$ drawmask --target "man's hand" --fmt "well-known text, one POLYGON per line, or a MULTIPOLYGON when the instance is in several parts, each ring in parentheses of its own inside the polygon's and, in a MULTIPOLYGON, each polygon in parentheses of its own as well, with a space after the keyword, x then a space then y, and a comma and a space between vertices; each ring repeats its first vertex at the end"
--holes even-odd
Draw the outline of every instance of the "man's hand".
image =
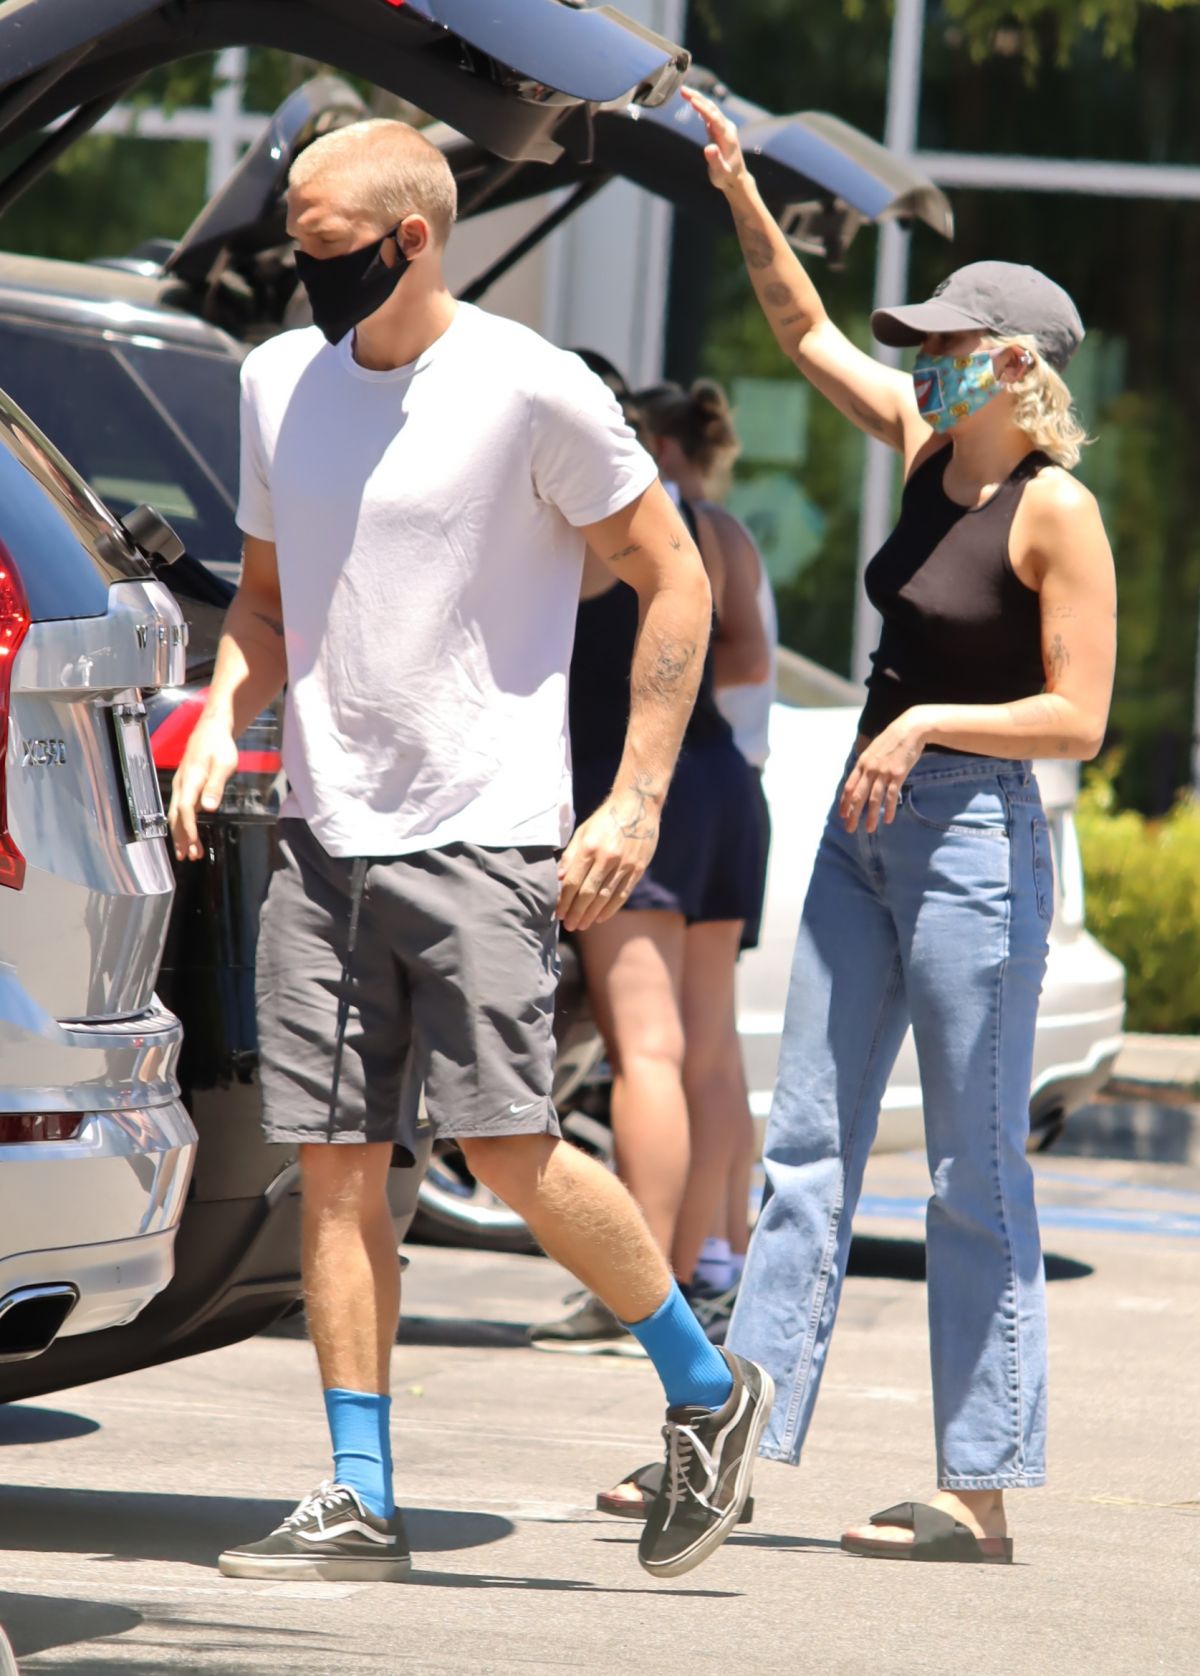
POLYGON ((579 825, 564 853, 559 867, 560 889, 558 913, 567 931, 585 930, 610 918, 622 908, 652 859, 658 839, 662 795, 647 784, 613 792, 591 817, 579 825))
POLYGON ((704 149, 711 184, 722 192, 728 194, 749 177, 736 126, 729 120, 715 103, 695 90, 685 86, 680 90, 683 98, 694 108, 704 123, 711 141, 704 149))
POLYGON ((885 824, 891 824, 897 812, 902 786, 924 750, 927 737, 924 719, 917 708, 902 715, 872 741, 861 754, 845 782, 838 810, 848 832, 854 833, 865 813, 867 831, 872 834, 877 830, 881 813, 885 824))
POLYGON ((200 860, 203 854, 197 826, 197 807, 211 813, 219 807, 226 784, 239 765, 237 746, 230 728, 218 718, 201 718, 192 733, 173 781, 168 818, 178 860, 200 860))

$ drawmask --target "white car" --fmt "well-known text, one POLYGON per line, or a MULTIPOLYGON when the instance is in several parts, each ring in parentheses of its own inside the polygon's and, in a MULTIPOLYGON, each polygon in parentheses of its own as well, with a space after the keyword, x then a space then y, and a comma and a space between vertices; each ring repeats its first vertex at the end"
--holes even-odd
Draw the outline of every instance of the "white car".
MULTIPOLYGON (((771 752, 764 779, 773 828, 767 896, 760 947, 744 956, 739 973, 739 1024, 753 1113, 760 1121, 768 1115, 777 1066, 784 1007, 798 923, 828 808, 856 735, 858 712, 855 689, 802 660, 788 657, 781 684, 808 701, 803 705, 776 703, 771 718, 771 752)), ((1031 1110, 1035 1144, 1050 1144, 1071 1111, 1087 1101, 1107 1080, 1121 1044, 1124 1009, 1124 967, 1085 930, 1083 873, 1073 816, 1078 787, 1077 765, 1052 762, 1035 765, 1052 836, 1055 864, 1055 910, 1037 1032, 1031 1110)), ((906 1150, 923 1144, 922 1102, 914 1043, 908 1034, 885 1093, 876 1150, 906 1150)))

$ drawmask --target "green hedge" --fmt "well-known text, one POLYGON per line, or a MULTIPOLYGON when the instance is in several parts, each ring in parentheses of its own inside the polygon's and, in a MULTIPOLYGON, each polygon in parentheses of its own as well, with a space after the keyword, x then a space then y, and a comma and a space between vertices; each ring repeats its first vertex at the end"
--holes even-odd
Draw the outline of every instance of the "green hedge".
POLYGON ((1131 1031, 1200 1034, 1200 802, 1184 795, 1166 817, 1152 821, 1130 810, 1118 810, 1112 782, 1119 765, 1110 762, 1090 774, 1076 814, 1086 882, 1088 928, 1125 964, 1128 984, 1127 1028, 1131 1031))

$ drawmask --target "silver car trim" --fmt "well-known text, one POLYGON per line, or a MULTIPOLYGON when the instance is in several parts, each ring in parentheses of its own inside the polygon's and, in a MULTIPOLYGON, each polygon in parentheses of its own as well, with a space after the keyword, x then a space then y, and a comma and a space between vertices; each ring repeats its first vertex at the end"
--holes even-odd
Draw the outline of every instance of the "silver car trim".
POLYGON ((180 1022, 162 1007, 126 1019, 62 1023, 51 1018, 20 985, 13 970, 0 968, 0 1047, 5 1065, 4 1110, 11 1112, 104 1112, 163 1107, 178 1100, 179 1090, 175 1069, 182 1038, 180 1022), (46 1059, 46 1045, 69 1052, 70 1082, 48 1083, 39 1079, 36 1073, 58 1058, 46 1059))
POLYGON ((121 693, 130 688, 149 689, 181 685, 187 676, 182 614, 171 592, 156 579, 114 583, 109 589, 107 614, 103 617, 40 620, 31 624, 15 661, 13 673, 13 699, 23 693, 78 693, 89 690, 121 693))

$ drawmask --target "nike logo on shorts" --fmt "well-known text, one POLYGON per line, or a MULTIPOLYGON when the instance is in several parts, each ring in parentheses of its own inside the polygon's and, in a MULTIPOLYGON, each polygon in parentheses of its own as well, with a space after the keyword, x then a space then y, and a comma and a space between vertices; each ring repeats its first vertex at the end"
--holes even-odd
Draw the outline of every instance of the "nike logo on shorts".
POLYGON ((536 1101, 521 1105, 512 1102, 509 1107, 510 1114, 519 1115, 535 1107, 539 1103, 536 1101))

